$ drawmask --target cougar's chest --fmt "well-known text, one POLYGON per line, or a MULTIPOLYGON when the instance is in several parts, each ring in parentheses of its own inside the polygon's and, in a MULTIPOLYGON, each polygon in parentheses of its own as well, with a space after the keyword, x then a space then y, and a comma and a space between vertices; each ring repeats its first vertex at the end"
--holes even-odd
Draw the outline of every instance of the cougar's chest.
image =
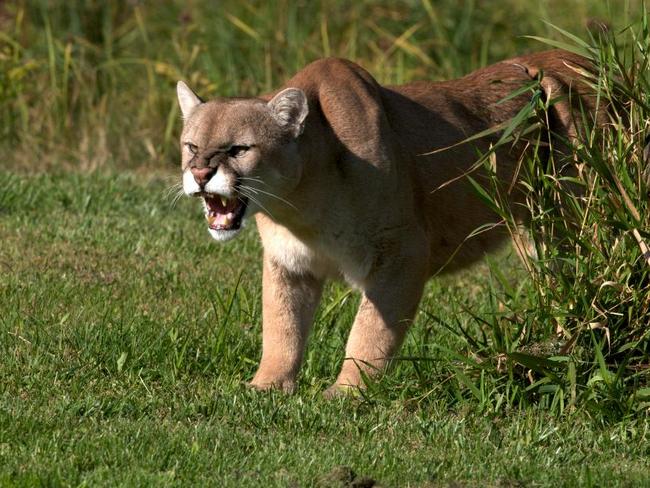
POLYGON ((297 274, 310 273, 321 279, 343 279, 351 285, 361 288, 370 270, 372 257, 367 246, 357 246, 344 236, 337 236, 324 233, 306 239, 300 238, 286 228, 267 219, 258 219, 258 227, 266 255, 288 270, 297 274))

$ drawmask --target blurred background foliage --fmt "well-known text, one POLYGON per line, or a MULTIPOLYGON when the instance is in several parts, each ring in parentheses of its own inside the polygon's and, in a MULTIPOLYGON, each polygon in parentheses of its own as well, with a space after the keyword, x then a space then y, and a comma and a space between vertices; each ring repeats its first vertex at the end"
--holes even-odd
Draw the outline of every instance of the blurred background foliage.
POLYGON ((175 139, 180 125, 174 90, 175 81, 183 78, 203 97, 259 94, 274 88, 307 63, 323 56, 347 57, 361 64, 383 83, 400 83, 418 79, 449 79, 503 58, 545 48, 524 35, 558 36, 542 19, 586 37, 591 24, 603 20, 620 30, 639 12, 639 1, 623 1, 502 0, 497 3, 483 0, 358 0, 199 1, 73 0, 37 1, 0 1, 0 156, 3 166, 16 170, 89 169, 173 167, 178 157, 175 139))

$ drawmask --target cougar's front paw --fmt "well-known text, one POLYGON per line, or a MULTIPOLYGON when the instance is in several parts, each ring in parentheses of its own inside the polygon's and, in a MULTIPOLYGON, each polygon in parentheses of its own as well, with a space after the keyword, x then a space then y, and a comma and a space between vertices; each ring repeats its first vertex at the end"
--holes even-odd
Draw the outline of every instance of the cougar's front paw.
POLYGON ((248 385, 248 386, 260 391, 265 391, 273 389, 282 391, 289 394, 294 393, 297 387, 296 382, 292 379, 280 377, 273 377, 256 375, 252 381, 248 385))
POLYGON ((335 383, 323 391, 323 397, 328 400, 344 397, 351 397, 359 395, 359 387, 357 386, 335 383))

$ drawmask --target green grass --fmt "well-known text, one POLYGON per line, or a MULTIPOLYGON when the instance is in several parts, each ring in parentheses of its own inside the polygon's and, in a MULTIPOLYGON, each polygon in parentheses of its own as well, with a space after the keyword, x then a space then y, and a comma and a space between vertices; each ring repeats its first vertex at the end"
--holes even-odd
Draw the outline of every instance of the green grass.
MULTIPOLYGON (((556 254, 527 274, 509 247, 469 271, 430 281, 409 338, 389 373, 358 397, 325 402, 320 393, 336 378, 359 297, 340 284, 330 284, 319 308, 296 395, 251 392, 245 385, 254 373, 261 351, 261 251, 253 224, 233 243, 211 242, 197 203, 184 198, 175 203, 169 189, 177 182, 179 116, 173 88, 177 79, 185 79, 202 95, 254 95, 276 87, 307 62, 328 55, 353 58, 385 83, 452 78, 503 58, 547 48, 527 35, 565 42, 567 38, 543 20, 588 40, 590 20, 607 20, 629 56, 631 31, 619 32, 633 23, 638 54, 650 44, 639 1, 601 1, 491 2, 463 1, 237 1, 158 4, 117 0, 109 2, 0 2, 0 486, 88 485, 344 486, 352 468, 360 487, 365 476, 385 486, 635 486, 650 484, 649 443, 648 335, 646 331, 648 274, 631 231, 636 228, 648 239, 647 185, 641 153, 649 113, 647 65, 625 59, 623 70, 636 76, 618 96, 631 123, 616 122, 603 140, 582 147, 577 155, 595 174, 611 172, 622 179, 619 187, 600 185, 580 212, 591 251, 558 256, 575 269, 558 273, 556 254), (624 205, 621 191, 629 194, 640 218, 624 205), (561 349, 574 333, 579 339, 568 352, 561 349), (559 320, 571 336, 555 336, 559 320)), ((554 224, 570 241, 574 227, 562 228, 555 210, 540 206, 534 225, 554 224)), ((566 198, 542 170, 536 199, 566 198)), ((615 57, 603 60, 616 74, 615 57)))
MULTIPOLYGON (((365 399, 333 401, 322 400, 321 389, 333 380, 343 356, 344 341, 358 301, 339 285, 328 289, 318 316, 297 395, 250 392, 243 383, 252 377, 260 352, 260 249, 252 227, 240 240, 221 246, 209 241, 197 203, 183 200, 174 208, 165 196, 166 181, 123 176, 56 174, 26 177, 3 173, 0 263, 0 417, 0 485, 98 485, 187 484, 306 486, 323 481, 340 465, 351 467, 359 477, 371 477, 385 486, 410 485, 528 486, 543 485, 627 486, 648 483, 650 421, 640 418, 605 424, 582 409, 560 418, 533 403, 527 407, 506 397, 516 395, 485 377, 487 404, 483 405, 451 372, 461 364, 433 344, 461 352, 467 348, 459 338, 421 312, 403 354, 429 357, 429 361, 398 363, 382 384, 373 386, 365 399)), ((481 266, 457 278, 431 282, 422 308, 444 321, 460 320, 460 326, 471 327, 471 319, 460 307, 486 313, 490 274, 481 266)), ((499 256, 500 264, 516 263, 507 251, 499 256)), ((481 389, 480 377, 471 383, 481 389)))

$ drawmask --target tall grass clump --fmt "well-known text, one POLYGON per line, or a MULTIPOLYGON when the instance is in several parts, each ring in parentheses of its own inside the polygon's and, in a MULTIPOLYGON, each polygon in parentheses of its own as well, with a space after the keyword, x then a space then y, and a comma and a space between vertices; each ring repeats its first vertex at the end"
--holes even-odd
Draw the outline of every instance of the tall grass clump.
MULTIPOLYGON (((530 280, 516 288, 495 268, 492 312, 476 319, 482 333, 468 341, 480 358, 490 359, 497 370, 508 370, 512 380, 523 380, 523 399, 536 399, 558 411, 579 405, 617 418, 650 407, 650 209, 650 163, 647 144, 650 125, 650 33, 645 12, 640 25, 615 35, 604 30, 587 42, 560 29, 567 41, 540 40, 585 56, 593 62, 595 73, 579 71, 593 90, 604 122, 595 123, 593 115, 577 108, 573 115, 579 133, 576 141, 563 140, 547 125, 549 108, 560 100, 546 100, 539 82, 530 87, 531 101, 505 131, 510 137, 502 138, 501 145, 519 141, 535 133, 530 129, 543 128, 532 144, 540 148, 550 141, 572 148, 562 156, 552 151, 537 151, 522 163, 523 188, 531 218, 527 247, 522 242, 518 226, 493 174, 491 192, 472 180, 485 202, 498 212, 520 246, 529 248, 522 255, 530 280)), ((490 172, 495 161, 487 155, 485 168, 490 172)))

